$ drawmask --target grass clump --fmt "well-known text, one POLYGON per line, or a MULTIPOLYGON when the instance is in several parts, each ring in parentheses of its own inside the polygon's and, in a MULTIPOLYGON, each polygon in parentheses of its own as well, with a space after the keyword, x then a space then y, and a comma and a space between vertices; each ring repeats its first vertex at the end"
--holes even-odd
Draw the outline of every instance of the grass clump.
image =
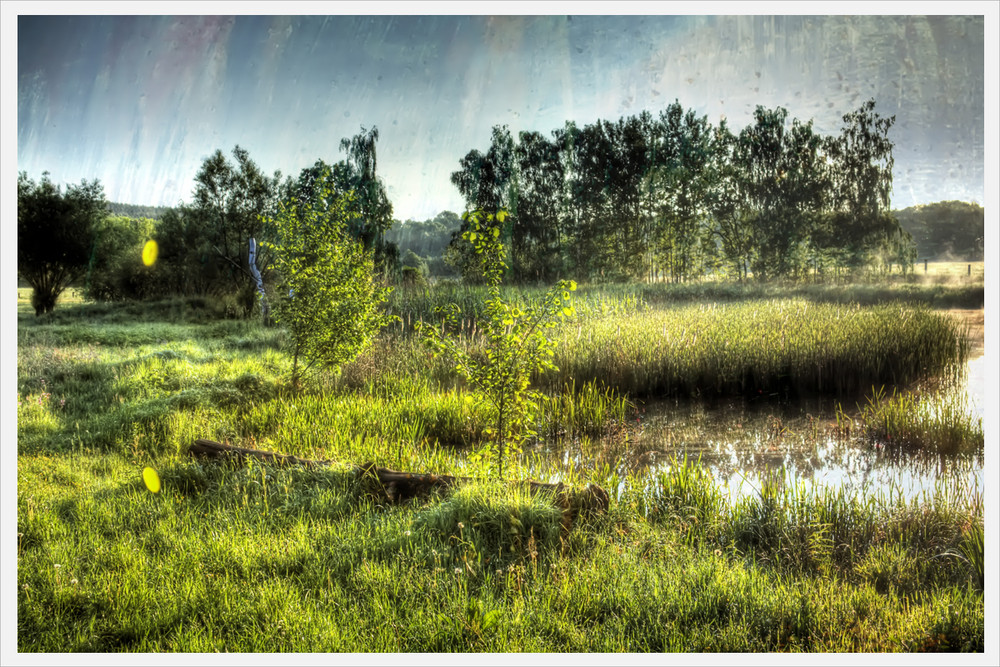
POLYGON ((463 485, 436 505, 419 513, 414 522, 414 530, 426 533, 448 546, 454 562, 460 562, 460 567, 472 573, 488 567, 499 568, 517 562, 538 558, 540 554, 558 552, 563 521, 563 513, 552 497, 541 494, 532 494, 516 485, 500 482, 480 482, 463 485))
POLYGON ((893 392, 887 396, 884 386, 870 395, 858 418, 864 439, 873 446, 907 450, 917 450, 949 455, 958 454, 983 455, 985 439, 981 416, 973 412, 967 395, 958 391, 945 391, 923 396, 920 392, 893 392))

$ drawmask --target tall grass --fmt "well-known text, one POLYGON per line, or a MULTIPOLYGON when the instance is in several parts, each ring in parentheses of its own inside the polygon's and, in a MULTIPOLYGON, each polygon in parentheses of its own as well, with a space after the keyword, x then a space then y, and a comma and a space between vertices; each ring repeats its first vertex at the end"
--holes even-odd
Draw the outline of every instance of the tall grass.
POLYGON ((959 391, 947 391, 926 395, 916 392, 898 392, 895 388, 890 395, 882 387, 868 397, 858 418, 859 426, 866 441, 875 446, 911 450, 927 451, 940 454, 983 454, 985 438, 981 416, 974 415, 967 394, 959 391))
POLYGON ((631 396, 672 396, 773 395, 785 398, 808 393, 857 394, 874 384, 901 384, 946 372, 966 359, 969 344, 951 319, 930 311, 896 306, 871 307, 818 305, 799 300, 685 306, 647 312, 640 315, 596 320, 563 329, 555 360, 560 371, 549 376, 557 384, 595 377, 631 396))
MULTIPOLYGON (((173 318, 123 323, 112 312, 76 318, 72 304, 63 319, 22 320, 18 338, 17 647, 20 652, 533 652, 982 651, 985 643, 982 496, 978 489, 946 486, 912 501, 890 491, 806 490, 779 476, 756 480, 758 492, 734 501, 693 461, 675 461, 666 471, 625 472, 610 455, 596 464, 524 451, 522 469, 538 480, 602 484, 614 499, 608 514, 571 517, 545 494, 528 496, 516 486, 478 482, 397 506, 369 496, 350 466, 364 461, 406 469, 484 477, 468 453, 481 437, 482 420, 445 368, 435 370, 410 337, 393 334, 340 374, 321 377, 301 393, 287 389, 288 360, 279 331, 241 322, 173 318), (332 462, 320 468, 218 465, 190 460, 183 451, 201 436, 332 462), (158 469, 164 488, 154 496, 139 478, 144 465, 158 469)), ((665 351, 676 337, 671 320, 690 315, 672 364, 712 365, 699 346, 740 309, 626 306, 613 319, 594 316, 593 328, 566 328, 563 335, 594 338, 579 367, 570 357, 543 405, 542 438, 572 438, 583 452, 629 417, 633 369, 651 365, 650 378, 669 366, 642 346, 665 351), (634 341, 612 331, 617 320, 634 341)), ((750 356, 762 332, 773 341, 761 359, 810 347, 796 317, 824 322, 814 348, 838 339, 837 327, 874 334, 884 349, 910 359, 882 339, 938 331, 911 355, 931 358, 955 336, 927 313, 893 307, 872 316, 857 308, 823 311, 813 303, 757 304, 760 330, 721 329, 750 356)), ((611 450, 628 448, 627 430, 611 450)))

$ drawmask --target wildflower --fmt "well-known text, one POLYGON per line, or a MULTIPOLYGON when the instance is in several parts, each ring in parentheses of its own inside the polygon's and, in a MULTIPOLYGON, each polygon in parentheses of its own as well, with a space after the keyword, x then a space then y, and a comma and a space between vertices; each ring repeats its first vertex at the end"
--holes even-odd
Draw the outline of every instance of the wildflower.
POLYGON ((411 531, 407 530, 408 531, 405 531, 404 535, 408 537, 411 535, 411 531))
POLYGON ((456 575, 461 574, 462 572, 462 568, 460 567, 456 567, 454 571, 456 575))
POLYGON ((58 570, 61 566, 60 564, 56 563, 55 565, 54 563, 54 568, 58 570))
POLYGON ((24 589, 22 590, 28 591, 30 588, 28 584, 23 584, 22 588, 24 589))
POLYGON ((71 579, 70 584, 75 586, 76 585, 78 584, 78 580, 76 578, 72 578, 74 579, 71 579))
POLYGON ((457 526, 459 530, 463 530, 464 528, 464 524, 461 522, 459 522, 457 526))
POLYGON ((66 399, 64 398, 63 397, 60 401, 60 408, 64 408, 65 407, 66 399))

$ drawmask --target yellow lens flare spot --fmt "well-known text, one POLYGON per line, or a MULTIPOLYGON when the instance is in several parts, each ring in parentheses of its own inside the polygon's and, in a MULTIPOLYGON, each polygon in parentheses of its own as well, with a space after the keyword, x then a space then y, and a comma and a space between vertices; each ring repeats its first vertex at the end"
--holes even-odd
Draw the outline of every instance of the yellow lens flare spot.
POLYGON ((146 242, 142 251, 142 260, 145 266, 152 266, 156 261, 158 253, 158 246, 155 240, 150 240, 146 242))
POLYGON ((148 490, 153 493, 157 493, 160 491, 161 485, 160 479, 157 472, 152 467, 145 467, 142 472, 142 478, 148 490))

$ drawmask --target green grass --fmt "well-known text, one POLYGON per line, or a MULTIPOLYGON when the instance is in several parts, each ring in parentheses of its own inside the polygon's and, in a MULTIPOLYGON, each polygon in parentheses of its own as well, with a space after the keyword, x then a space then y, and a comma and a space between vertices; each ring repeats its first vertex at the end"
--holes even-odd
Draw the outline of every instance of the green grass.
POLYGON ((677 306, 624 317, 595 319, 563 330, 555 360, 560 372, 550 375, 555 383, 596 377, 630 396, 675 396, 700 397, 771 394, 786 398, 804 394, 854 395, 875 384, 905 384, 929 375, 938 375, 966 361, 969 347, 957 324, 945 316, 926 309, 889 305, 867 307, 809 303, 803 299, 677 306))
POLYGON ((981 416, 974 415, 966 394, 958 391, 945 391, 928 395, 912 392, 886 394, 884 387, 869 396, 858 419, 858 425, 865 440, 874 446, 894 449, 927 451, 938 454, 970 454, 983 455, 985 438, 981 416))
MULTIPOLYGON (((736 507, 717 506, 722 520, 697 524, 680 510, 646 522, 629 505, 648 495, 631 490, 608 516, 579 520, 567 530, 559 510, 543 497, 531 498, 507 485, 485 484, 403 506, 379 506, 365 496, 345 469, 282 469, 253 465, 234 469, 179 460, 161 462, 162 492, 154 496, 141 487, 137 464, 124 456, 75 452, 63 455, 22 457, 19 466, 18 521, 18 638, 20 651, 259 652, 338 651, 846 651, 983 650, 983 605, 964 560, 930 557, 962 548, 966 523, 981 526, 981 509, 954 499, 945 504, 872 503, 827 493, 814 500, 775 490, 736 507)), ((707 489, 671 506, 681 508, 714 495, 707 489)), ((676 493, 676 483, 660 493, 676 493)))
MULTIPOLYGON (((51 318, 21 317, 18 330, 17 641, 21 652, 544 652, 983 651, 983 508, 980 490, 943 483, 922 498, 795 487, 781 475, 752 480, 758 491, 735 500, 692 461, 674 461, 667 469, 626 473, 610 459, 581 465, 530 447, 519 457, 518 476, 573 485, 600 484, 614 497, 609 513, 568 518, 550 497, 526 495, 517 484, 481 481, 397 506, 368 495, 350 466, 364 461, 407 470, 485 477, 485 466, 469 457, 483 442, 485 424, 462 386, 406 332, 392 332, 339 375, 318 375, 299 393, 288 389, 290 364, 281 330, 245 322, 201 319, 185 306, 129 321, 120 309, 62 302, 51 318), (198 437, 334 462, 325 468, 227 466, 191 460, 184 451, 198 437), (154 496, 139 476, 147 464, 159 471, 164 489, 154 496)), ((925 309, 843 307, 800 299, 706 307, 618 297, 610 288, 593 297, 591 317, 563 332, 594 343, 568 342, 567 377, 555 376, 541 412, 540 445, 559 447, 561 441, 615 440, 614 451, 628 448, 635 370, 655 362, 645 350, 670 350, 675 363, 710 369, 712 351, 727 340, 761 368, 784 347, 809 360, 808 322, 826 323, 823 349, 845 329, 866 340, 843 340, 833 354, 845 358, 869 346, 908 354, 933 370, 960 337, 925 309), (771 343, 762 347, 739 326, 714 335, 711 329, 746 321, 752 308, 771 343), (909 347, 871 342, 910 334, 909 347)), ((794 366, 794 353, 774 367, 794 366)))

